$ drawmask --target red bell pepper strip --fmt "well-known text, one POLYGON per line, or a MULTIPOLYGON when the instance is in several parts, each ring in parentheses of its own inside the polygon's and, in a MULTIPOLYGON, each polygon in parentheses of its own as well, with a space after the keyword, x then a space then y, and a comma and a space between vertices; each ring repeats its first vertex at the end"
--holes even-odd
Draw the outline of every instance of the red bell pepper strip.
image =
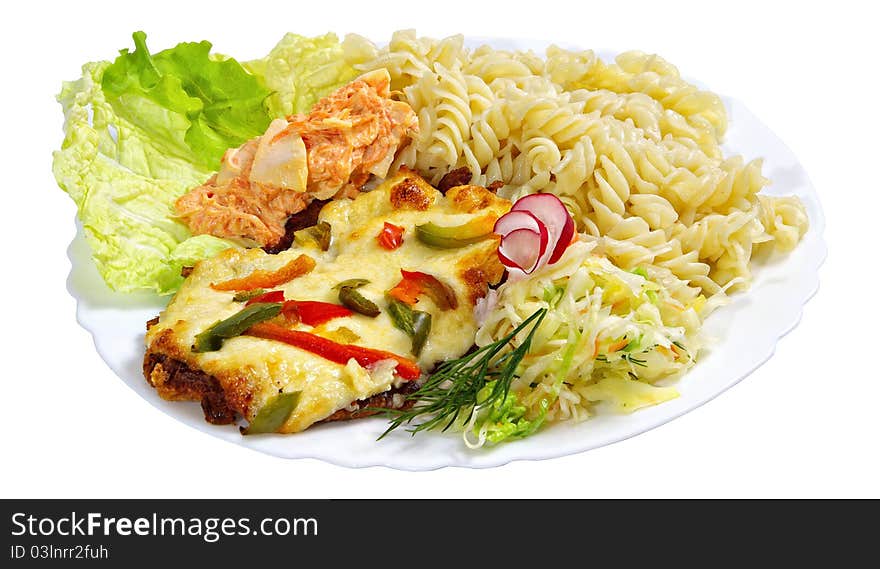
POLYGON ((310 326, 317 326, 336 318, 351 316, 354 312, 343 306, 331 303, 316 301, 304 301, 290 300, 283 303, 282 311, 285 315, 292 313, 296 314, 300 322, 310 326))
POLYGON ((387 222, 385 222, 383 228, 377 237, 377 240, 380 246, 387 250, 394 250, 398 248, 402 245, 403 241, 404 228, 387 222))
POLYGON ((430 274, 414 271, 408 271, 401 269, 402 279, 395 287, 388 291, 389 295, 396 299, 411 305, 415 304, 421 294, 426 294, 441 310, 456 309, 459 305, 454 290, 449 286, 430 274))
POLYGON ((261 288, 272 288, 308 273, 315 267, 315 261, 307 255, 301 255, 275 271, 257 270, 245 277, 233 279, 219 283, 212 283, 210 288, 220 291, 227 291, 250 290, 261 288))
POLYGON ((267 322, 262 322, 251 327, 246 333, 249 335, 269 340, 279 341, 312 353, 331 361, 344 365, 353 357, 361 366, 366 367, 383 360, 393 360, 397 362, 396 372, 402 379, 413 380, 418 378, 421 372, 417 363, 409 359, 390 352, 358 346, 342 344, 336 342, 308 332, 287 329, 281 326, 267 322))
POLYGON ((286 301, 284 297, 284 291, 277 290, 265 293, 248 301, 246 306, 258 303, 282 303, 282 313, 290 324, 300 322, 312 326, 317 326, 335 318, 351 316, 354 312, 343 306, 331 303, 316 301, 302 301, 292 300, 286 301))
POLYGON ((411 280, 403 279, 394 287, 388 291, 388 295, 410 306, 416 304, 419 296, 422 292, 421 286, 416 282, 411 280))
POLYGON ((258 303, 281 303, 285 301, 284 296, 284 291, 277 290, 275 291, 271 291, 251 299, 246 302, 245 306, 249 306, 258 303))

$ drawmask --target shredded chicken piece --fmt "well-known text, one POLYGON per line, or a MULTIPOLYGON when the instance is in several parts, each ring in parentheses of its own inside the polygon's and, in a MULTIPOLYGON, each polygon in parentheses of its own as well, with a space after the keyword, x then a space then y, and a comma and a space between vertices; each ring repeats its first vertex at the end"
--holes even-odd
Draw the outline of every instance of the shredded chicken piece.
POLYGON ((271 246, 279 242, 285 234, 285 222, 289 216, 302 210, 314 199, 354 197, 371 176, 386 177, 397 150, 418 131, 418 119, 409 104, 390 99, 390 76, 383 68, 364 75, 319 101, 308 115, 300 114, 272 121, 264 134, 226 152, 218 173, 177 200, 176 211, 193 233, 253 241, 261 246, 271 246))
POLYGON ((246 178, 235 178, 226 184, 217 186, 217 174, 208 180, 205 185, 199 186, 177 200, 176 209, 194 234, 207 234, 226 238, 250 240, 262 246, 274 244, 284 236, 286 219, 292 214, 305 209, 311 199, 304 193, 249 182, 246 178))

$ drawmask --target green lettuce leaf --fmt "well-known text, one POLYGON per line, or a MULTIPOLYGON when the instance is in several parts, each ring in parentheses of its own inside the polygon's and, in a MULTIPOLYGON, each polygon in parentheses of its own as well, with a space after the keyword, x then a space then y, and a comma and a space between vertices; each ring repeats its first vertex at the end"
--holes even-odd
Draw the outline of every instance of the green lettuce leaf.
POLYGON ((264 102, 271 92, 233 58, 210 57, 211 42, 183 43, 151 56, 146 44, 146 33, 138 31, 133 34, 135 51, 123 49, 113 64, 107 67, 102 78, 103 93, 118 115, 132 122, 152 137, 167 137, 169 152, 209 168, 215 168, 228 148, 238 146, 247 140, 263 133, 271 120, 264 102))
POLYGON ((358 72, 346 62, 343 56, 343 49, 336 35, 331 33, 313 38, 287 33, 265 58, 244 63, 245 67, 255 75, 262 78, 264 85, 273 92, 268 101, 269 110, 273 118, 308 112, 319 99, 358 76, 358 72))
MULTIPOLYGON (((232 246, 230 242, 208 236, 192 237, 187 227, 174 219, 173 202, 190 188, 203 182, 210 175, 209 171, 179 156, 176 151, 181 138, 158 136, 135 122, 120 116, 103 95, 102 79, 109 62, 85 64, 81 80, 64 83, 58 98, 63 107, 65 118, 63 147, 53 155, 53 171, 59 186, 69 194, 76 204, 84 232, 100 274, 112 289, 125 292, 141 289, 151 289, 163 294, 174 292, 181 284, 180 268, 232 246)), ((187 121, 176 114, 166 112, 152 123, 157 126, 163 120, 169 135, 186 131, 187 121)), ((160 107, 142 99, 146 111, 164 113, 160 107)))

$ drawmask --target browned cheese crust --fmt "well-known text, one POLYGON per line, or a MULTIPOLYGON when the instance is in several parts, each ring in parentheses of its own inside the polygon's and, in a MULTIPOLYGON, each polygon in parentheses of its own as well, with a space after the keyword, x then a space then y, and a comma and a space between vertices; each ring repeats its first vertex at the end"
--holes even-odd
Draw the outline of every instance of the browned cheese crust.
POLYGON ((411 178, 406 178, 391 189, 390 198, 392 205, 395 209, 412 209, 420 211, 425 211, 431 206, 432 200, 430 196, 415 182, 411 178))

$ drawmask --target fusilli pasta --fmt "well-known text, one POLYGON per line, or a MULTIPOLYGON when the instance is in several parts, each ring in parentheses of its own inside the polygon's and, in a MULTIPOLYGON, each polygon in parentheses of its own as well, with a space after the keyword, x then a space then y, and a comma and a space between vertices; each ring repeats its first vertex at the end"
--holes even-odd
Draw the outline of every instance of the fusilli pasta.
POLYGON ((419 115, 421 134, 396 158, 395 167, 413 167, 435 183, 454 168, 468 167, 474 184, 504 183, 498 193, 512 199, 534 192, 552 192, 561 198, 576 220, 579 230, 600 238, 601 251, 623 269, 645 266, 664 271, 686 282, 688 290, 679 290, 681 300, 747 286, 750 280, 749 262, 755 249, 790 251, 807 230, 808 220, 802 203, 795 197, 774 197, 758 193, 767 183, 760 160, 746 161, 741 156, 723 157, 720 145, 728 124, 721 97, 685 82, 675 67, 658 56, 633 51, 620 54, 613 63, 605 63, 591 51, 576 52, 550 46, 543 57, 534 53, 496 50, 488 46, 467 49, 461 35, 438 40, 419 37, 411 30, 395 33, 387 47, 379 48, 359 36, 347 36, 343 46, 348 62, 364 72, 386 67, 400 98, 408 102, 419 115))

